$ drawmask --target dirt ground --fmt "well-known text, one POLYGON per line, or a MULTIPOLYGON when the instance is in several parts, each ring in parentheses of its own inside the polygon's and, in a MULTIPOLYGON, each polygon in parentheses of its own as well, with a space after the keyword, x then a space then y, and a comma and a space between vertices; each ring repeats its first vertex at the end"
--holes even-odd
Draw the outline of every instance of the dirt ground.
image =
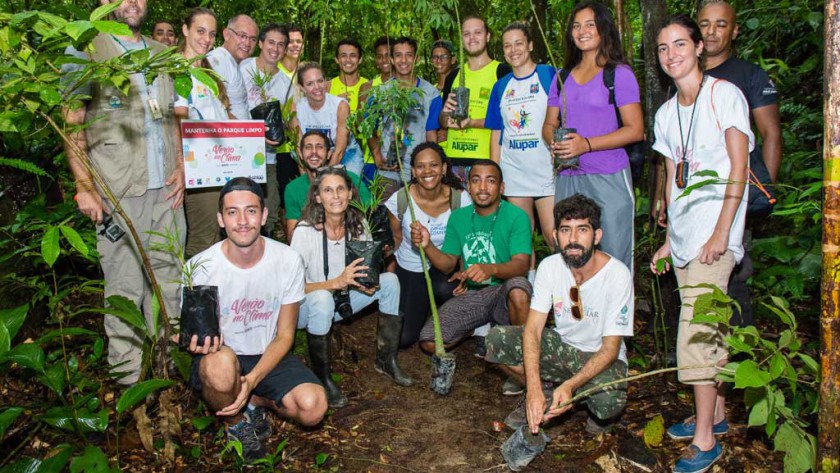
MULTIPOLYGON (((274 448, 284 438, 289 439, 276 470, 288 471, 387 472, 508 472, 499 448, 512 432, 501 423, 516 405, 518 397, 501 395, 504 377, 491 365, 473 355, 473 343, 470 339, 454 350, 458 363, 452 393, 441 397, 429 389, 429 359, 416 348, 400 352, 400 365, 416 382, 409 388, 397 386, 373 369, 376 315, 372 314, 339 326, 338 349, 334 355, 334 371, 341 375, 339 384, 350 400, 348 407, 328 413, 321 429, 307 430, 277 419, 269 447, 274 448), (501 430, 494 430, 494 422, 501 430)), ((577 409, 548 425, 545 432, 552 438, 545 452, 523 471, 544 472, 669 472, 676 458, 687 443, 664 439, 659 447, 647 448, 643 440, 644 425, 659 413, 664 417, 666 426, 691 414, 691 398, 676 382, 675 376, 666 374, 632 383, 629 388, 627 409, 616 428, 609 434, 593 437, 584 431, 587 414, 584 407, 577 409)), ((780 459, 762 439, 761 431, 747 430, 745 413, 737 395, 733 395, 729 434, 724 437, 724 457, 712 472, 762 472, 783 471, 780 459)), ((233 469, 230 457, 219 458, 219 442, 203 458, 203 468, 187 462, 182 471, 216 471, 233 469)), ((213 431, 204 435, 204 444, 212 443, 213 431)))

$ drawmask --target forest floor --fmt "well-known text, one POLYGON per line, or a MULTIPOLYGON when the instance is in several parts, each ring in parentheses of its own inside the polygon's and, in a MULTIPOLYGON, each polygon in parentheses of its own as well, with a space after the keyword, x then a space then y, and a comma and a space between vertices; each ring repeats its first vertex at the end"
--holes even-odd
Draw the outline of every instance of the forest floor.
MULTIPOLYGON (((512 432, 501 422, 516 405, 519 397, 502 395, 503 375, 494 367, 473 355, 474 341, 468 340, 454 350, 458 363, 452 393, 441 397, 429 389, 430 359, 415 348, 400 352, 400 366, 416 380, 412 387, 399 387, 373 369, 376 317, 374 313, 338 326, 333 370, 340 375, 339 384, 349 399, 348 407, 329 412, 321 427, 308 430, 276 418, 268 446, 271 450, 287 439, 273 471, 390 472, 509 472, 499 448, 512 432)), ((685 443, 665 437, 659 446, 650 448, 644 444, 644 425, 658 414, 663 416, 666 426, 693 413, 689 391, 676 382, 674 372, 651 377, 629 384, 627 408, 613 432, 595 437, 585 432, 586 410, 581 406, 545 427, 551 440, 545 451, 523 471, 546 472, 669 472, 685 443)), ((782 460, 765 441, 761 430, 749 429, 739 392, 731 394, 730 433, 722 438, 725 455, 712 472, 782 472, 782 460)), ((200 433, 185 422, 176 471, 234 471, 240 468, 230 454, 221 454, 223 441, 219 424, 200 433), (201 455, 188 454, 201 444, 201 455)), ((121 438, 121 466, 128 470, 161 471, 148 463, 148 457, 128 428, 121 438)), ((184 410, 195 413, 200 406, 194 395, 183 389, 184 410)), ((640 334, 634 346, 645 347, 650 336, 640 334)))

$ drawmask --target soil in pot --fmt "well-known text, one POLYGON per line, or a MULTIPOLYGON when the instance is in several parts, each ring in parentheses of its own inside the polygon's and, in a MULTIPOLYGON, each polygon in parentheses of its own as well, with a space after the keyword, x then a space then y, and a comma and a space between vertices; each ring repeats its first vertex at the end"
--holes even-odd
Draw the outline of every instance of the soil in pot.
POLYGON ((456 106, 455 110, 449 116, 456 121, 461 121, 469 118, 469 105, 470 91, 468 88, 459 86, 452 91, 455 94, 456 106))
POLYGON ((439 357, 433 353, 431 359, 431 371, 430 388, 439 395, 446 395, 451 391, 456 367, 456 359, 454 355, 447 353, 439 357))

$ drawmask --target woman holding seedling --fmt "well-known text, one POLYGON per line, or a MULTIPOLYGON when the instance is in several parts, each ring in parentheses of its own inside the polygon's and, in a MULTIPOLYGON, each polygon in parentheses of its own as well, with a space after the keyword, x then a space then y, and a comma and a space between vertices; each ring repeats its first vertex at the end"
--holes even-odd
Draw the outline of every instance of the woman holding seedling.
MULTIPOLYGON (((505 194, 509 202, 524 210, 530 219, 532 233, 535 225, 534 207, 538 212, 541 229, 546 242, 552 247, 553 214, 555 186, 551 152, 540 136, 545 117, 548 93, 556 73, 552 67, 534 62, 530 54, 533 49, 529 24, 522 22, 510 23, 503 31, 502 37, 504 56, 512 71, 497 81, 492 90, 484 126, 492 131, 489 157, 500 164, 505 178, 505 194)), ((529 280, 533 282, 535 258, 532 253, 529 280)))
POLYGON ((727 360, 726 333, 717 324, 693 323, 695 301, 699 295, 710 291, 709 287, 696 287, 701 284, 718 286, 725 294, 732 269, 744 256, 743 238, 747 199, 745 188, 749 152, 754 146, 747 102, 738 88, 729 82, 706 76, 702 70, 703 40, 697 23, 685 15, 671 17, 657 35, 657 53, 661 67, 674 81, 678 93, 656 111, 654 150, 665 156, 668 229, 664 245, 654 254, 650 267, 656 275, 675 268, 682 303, 677 334, 677 361, 679 367, 694 367, 678 371, 679 381, 693 387, 695 416, 671 426, 666 432, 672 438, 693 440, 673 469, 678 473, 707 471, 720 457, 723 449, 714 437, 728 432, 723 383, 716 381, 716 366, 722 366, 727 360), (715 173, 722 181, 694 188, 690 187, 715 173))
POLYGON ((632 269, 634 234, 634 198, 628 154, 623 147, 643 139, 643 120, 638 83, 624 56, 619 35, 609 9, 599 2, 589 1, 577 4, 572 12, 565 38, 565 63, 551 87, 542 137, 550 144, 558 166, 555 190, 555 202, 579 193, 595 200, 602 210, 603 237, 599 249, 618 259, 632 269))
MULTIPOLYGON (((210 247, 220 239, 220 231, 216 216, 218 203, 218 188, 187 189, 185 200, 185 207, 188 230, 185 254, 190 257, 210 247)), ((214 93, 207 85, 192 76, 192 88, 187 97, 177 97, 174 106, 175 115, 182 119, 218 121, 236 118, 229 113, 230 105, 223 81, 217 80, 218 95, 214 93)), ((199 7, 190 11, 182 27, 183 40, 179 47, 179 52, 188 60, 207 54, 213 46, 216 37, 217 25, 215 14, 210 9, 199 7)), ((206 58, 192 62, 193 66, 211 69, 209 62, 206 58)))

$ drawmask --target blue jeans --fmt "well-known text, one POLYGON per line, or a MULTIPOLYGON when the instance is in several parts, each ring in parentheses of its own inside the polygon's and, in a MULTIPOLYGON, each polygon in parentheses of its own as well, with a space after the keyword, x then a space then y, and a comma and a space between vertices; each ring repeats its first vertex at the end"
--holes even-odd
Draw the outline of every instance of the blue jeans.
MULTIPOLYGON (((305 329, 313 335, 328 335, 333 322, 341 321, 341 316, 336 312, 332 292, 325 290, 317 290, 307 294, 300 308, 297 325, 298 329, 305 329)), ((397 276, 393 273, 380 273, 380 288, 370 296, 357 290, 350 290, 350 302, 354 315, 375 301, 379 301, 379 313, 390 316, 400 316, 399 310, 400 286, 397 276)))

